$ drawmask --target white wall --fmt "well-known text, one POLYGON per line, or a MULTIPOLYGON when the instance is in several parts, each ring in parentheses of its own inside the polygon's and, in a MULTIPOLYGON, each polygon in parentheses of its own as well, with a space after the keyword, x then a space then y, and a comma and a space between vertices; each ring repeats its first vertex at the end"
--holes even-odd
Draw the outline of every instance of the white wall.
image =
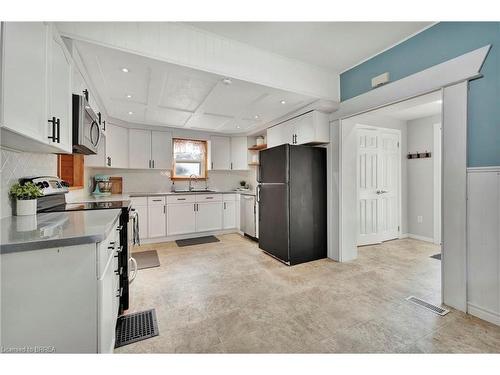
MULTIPOLYGON (((431 158, 407 160, 407 211, 408 233, 432 241, 434 237, 434 162, 432 153, 431 158), (418 223, 417 216, 422 216, 422 222, 418 223)), ((434 148, 434 124, 441 122, 441 115, 436 115, 413 120, 407 121, 407 148, 409 153, 424 152, 426 151, 433 152, 434 148)))
POLYGON ((499 167, 469 168, 467 173, 468 185, 467 220, 468 224, 467 243, 468 252, 467 267, 468 278, 467 295, 467 306, 470 313, 500 326, 500 165, 499 167))
POLYGON ((19 178, 29 176, 56 175, 57 171, 57 159, 56 155, 50 154, 37 154, 13 151, 1 148, 0 170, 1 180, 0 192, 1 198, 0 213, 2 218, 7 217, 12 215, 11 201, 9 197, 9 190, 12 185, 17 182, 19 178))

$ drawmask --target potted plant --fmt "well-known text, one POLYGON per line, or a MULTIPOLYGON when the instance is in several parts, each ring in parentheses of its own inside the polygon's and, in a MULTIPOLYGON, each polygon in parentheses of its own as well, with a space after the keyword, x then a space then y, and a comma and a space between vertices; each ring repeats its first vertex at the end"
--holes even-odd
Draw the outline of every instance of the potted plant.
POLYGON ((12 186, 10 190, 10 196, 16 199, 16 214, 19 216, 36 215, 37 211, 37 198, 43 195, 42 194, 41 189, 31 182, 28 182, 24 184, 17 183, 12 186))

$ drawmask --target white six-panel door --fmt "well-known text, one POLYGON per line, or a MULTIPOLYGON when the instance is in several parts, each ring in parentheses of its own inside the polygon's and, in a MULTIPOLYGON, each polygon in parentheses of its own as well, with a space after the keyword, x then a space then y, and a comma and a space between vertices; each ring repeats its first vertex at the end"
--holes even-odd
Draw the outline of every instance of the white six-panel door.
POLYGON ((399 151, 400 134, 377 129, 357 129, 357 136, 358 141, 357 164, 358 215, 358 245, 365 245, 377 243, 399 237, 399 180, 400 176, 399 165, 400 156, 399 151))

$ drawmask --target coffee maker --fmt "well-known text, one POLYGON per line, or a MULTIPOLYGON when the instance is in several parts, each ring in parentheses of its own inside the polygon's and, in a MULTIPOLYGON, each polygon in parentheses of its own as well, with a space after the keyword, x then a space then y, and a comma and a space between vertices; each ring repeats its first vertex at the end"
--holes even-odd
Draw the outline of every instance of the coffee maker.
POLYGON ((100 174, 94 176, 94 180, 95 186, 94 190, 92 194, 96 196, 104 196, 111 195, 112 186, 112 182, 110 181, 110 177, 107 175, 100 175, 100 174))

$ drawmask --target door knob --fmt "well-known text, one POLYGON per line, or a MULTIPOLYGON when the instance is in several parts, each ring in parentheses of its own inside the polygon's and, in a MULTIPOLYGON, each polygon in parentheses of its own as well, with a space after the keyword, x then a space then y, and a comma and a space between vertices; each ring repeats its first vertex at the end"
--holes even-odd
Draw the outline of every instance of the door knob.
POLYGON ((377 189, 376 194, 380 195, 381 194, 388 193, 388 191, 382 190, 378 190, 377 189))

